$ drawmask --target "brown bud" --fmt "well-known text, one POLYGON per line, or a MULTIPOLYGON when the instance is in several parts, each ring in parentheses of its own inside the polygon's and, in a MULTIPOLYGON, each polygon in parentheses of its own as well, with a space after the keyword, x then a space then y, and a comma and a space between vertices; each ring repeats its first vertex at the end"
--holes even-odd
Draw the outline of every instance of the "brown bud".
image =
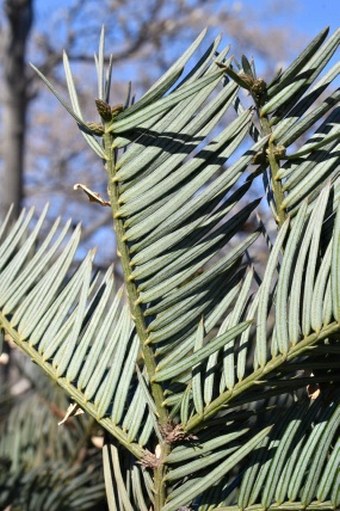
POLYGON ((281 145, 279 145, 275 147, 274 151, 274 155, 277 159, 281 159, 285 158, 286 154, 286 150, 285 146, 281 145))
POLYGON ((87 126, 90 131, 94 134, 98 136, 103 136, 104 132, 104 130, 103 126, 97 123, 95 123, 89 122, 91 123, 87 123, 87 126))
POLYGON ((238 76, 243 83, 243 86, 248 89, 251 89, 254 85, 255 82, 253 77, 243 72, 241 72, 237 74, 239 75, 238 76))
POLYGON ((118 114, 119 113, 124 110, 124 105, 122 104, 118 104, 112 107, 111 108, 111 112, 112 116, 114 116, 118 114))
POLYGON ((251 91, 253 95, 262 106, 265 100, 266 100, 267 94, 267 86, 266 82, 262 79, 255 79, 252 86, 251 91))
POLYGON ((112 113, 110 105, 104 101, 99 99, 96 99, 95 101, 98 113, 104 121, 111 121, 112 117, 112 113))

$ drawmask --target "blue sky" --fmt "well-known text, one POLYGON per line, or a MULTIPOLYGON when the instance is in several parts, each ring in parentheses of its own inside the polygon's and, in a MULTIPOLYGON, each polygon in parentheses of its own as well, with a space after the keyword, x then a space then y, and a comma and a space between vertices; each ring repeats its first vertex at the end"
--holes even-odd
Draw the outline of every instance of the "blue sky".
MULTIPOLYGON (((298 30, 313 35, 317 33, 321 29, 326 26, 330 26, 332 32, 338 28, 340 20, 340 3, 336 0, 296 0, 296 8, 290 13, 288 22, 292 24, 298 30)), ((254 2, 246 2, 250 4, 254 2)))
MULTIPOLYGON (((233 0, 223 0, 226 6, 230 5, 241 4, 254 10, 266 10, 270 11, 278 6, 282 13, 274 17, 270 16, 270 24, 286 25, 288 23, 295 27, 297 31, 311 35, 313 35, 329 24, 332 32, 339 26, 340 18, 340 2, 336 0, 243 0, 238 2, 233 0)), ((56 10, 73 4, 70 0, 36 0, 36 20, 38 24, 46 22, 46 17, 56 10)), ((143 0, 139 0, 139 4, 143 4, 143 0)), ((205 1, 209 4, 209 0, 205 1)))
MULTIPOLYGON (((292 40, 287 46, 286 56, 289 61, 299 54, 316 34, 326 26, 330 26, 330 34, 338 28, 340 19, 340 1, 334 0, 204 0, 201 5, 201 9, 211 10, 212 2, 221 5, 225 12, 238 12, 242 19, 249 21, 250 30, 253 24, 261 25, 272 30, 277 28, 287 27, 292 33, 292 40)), ((53 38, 61 42, 62 47, 65 11, 74 4, 74 0, 35 0, 35 21, 37 30, 53 30, 53 38), (50 22, 51 18, 56 22, 51 26, 50 22)), ((91 31, 95 28, 93 36, 93 47, 90 52, 95 51, 97 44, 97 28, 99 33, 101 23, 106 22, 103 18, 104 10, 100 8, 101 1, 96 2, 85 2, 85 9, 77 27, 81 26, 81 31, 91 31), (90 11, 86 10, 90 6, 90 11)), ((190 41, 176 40, 167 51, 176 58, 186 48, 190 41)), ((136 14, 143 11, 143 4, 146 10, 150 5, 150 0, 135 0, 139 10, 136 14)), ((131 9, 134 4, 132 0, 127 3, 128 7, 127 16, 131 17, 131 9)), ((218 19, 213 33, 223 31, 223 24, 218 28, 218 19)), ((168 0, 167 8, 170 13, 173 0, 168 0)), ((224 43, 229 45, 228 34, 225 33, 224 43)), ((111 43, 110 52, 115 44, 114 39, 111 43)), ((114 32, 118 38, 119 26, 114 32)), ((126 75, 126 80, 134 78, 126 75)), ((190 0, 185 1, 190 5, 190 0)), ((124 73, 129 73, 127 68, 124 73)), ((286 62, 284 56, 282 61, 286 62)))
POLYGON ((268 9, 270 11, 276 8, 282 12, 276 16, 270 16, 270 22, 279 25, 285 25, 289 24, 294 27, 300 32, 304 32, 312 36, 326 26, 330 26, 332 32, 338 27, 340 22, 340 2, 336 0, 264 0, 260 1, 252 0, 243 0, 238 2, 256 11, 258 9, 268 9))

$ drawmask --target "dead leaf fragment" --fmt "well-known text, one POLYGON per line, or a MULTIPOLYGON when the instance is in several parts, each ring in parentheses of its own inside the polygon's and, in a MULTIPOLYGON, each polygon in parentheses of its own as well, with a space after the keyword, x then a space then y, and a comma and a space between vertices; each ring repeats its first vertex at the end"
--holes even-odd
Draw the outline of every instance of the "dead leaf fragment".
POLYGON ((87 196, 90 202, 94 202, 101 205, 102 206, 110 206, 110 202, 102 198, 99 193, 95 192, 94 192, 85 185, 84 185, 80 183, 76 183, 73 188, 76 190, 81 189, 87 196))
POLYGON ((78 403, 71 403, 68 407, 68 408, 65 415, 62 420, 58 422, 58 426, 60 426, 67 422, 70 417, 76 416, 82 414, 84 414, 84 411, 76 404, 78 403))

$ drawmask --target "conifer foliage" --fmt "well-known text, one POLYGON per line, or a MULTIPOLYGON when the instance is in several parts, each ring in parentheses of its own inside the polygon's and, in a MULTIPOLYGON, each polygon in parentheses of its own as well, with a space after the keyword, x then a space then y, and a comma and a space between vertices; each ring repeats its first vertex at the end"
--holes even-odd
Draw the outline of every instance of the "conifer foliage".
MULTIPOLYGON (((106 497, 110 511, 207 511, 332 510, 340 505, 338 462, 340 331, 340 249, 339 90, 334 87, 340 64, 328 65, 339 45, 340 30, 330 36, 324 29, 286 70, 280 71, 269 84, 256 74, 255 65, 244 56, 238 64, 216 38, 206 47, 204 32, 140 100, 110 105, 111 65, 106 66, 103 31, 95 60, 98 78, 97 109, 99 118, 91 123, 83 118, 68 58, 64 53, 64 65, 70 100, 65 100, 42 74, 35 69, 76 122, 84 138, 104 164, 108 186, 107 199, 79 184, 96 208, 110 205, 125 285, 118 290, 111 267, 104 276, 92 271, 93 252, 89 253, 75 271, 73 263, 82 231, 56 221, 48 233, 41 237, 46 211, 33 223, 33 211, 23 211, 15 223, 5 222, 1 227, 0 264, 0 327, 105 432, 103 459, 106 497), (258 251, 262 251, 266 262, 259 264, 258 251), (275 224, 277 233, 269 232, 268 226, 275 224)), ((12 466, 11 479, 21 478, 12 466)))

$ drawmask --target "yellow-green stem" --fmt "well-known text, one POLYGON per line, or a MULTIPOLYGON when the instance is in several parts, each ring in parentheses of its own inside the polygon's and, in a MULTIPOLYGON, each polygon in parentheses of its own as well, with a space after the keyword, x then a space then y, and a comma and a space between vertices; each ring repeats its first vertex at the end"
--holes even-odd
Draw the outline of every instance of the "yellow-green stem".
POLYGON ((78 390, 67 378, 58 376, 56 368, 49 362, 45 360, 44 355, 39 353, 36 349, 27 342, 27 339, 22 339, 17 330, 13 327, 8 319, 0 314, 0 329, 3 328, 13 340, 17 347, 18 347, 49 376, 51 380, 57 383, 60 387, 64 389, 69 396, 73 400, 84 410, 90 415, 105 429, 133 454, 138 460, 143 460, 145 455, 145 451, 141 446, 136 443, 131 443, 126 432, 122 430, 119 426, 115 426, 112 422, 110 418, 102 417, 98 416, 97 409, 94 404, 87 400, 82 391, 78 390))
MULTIPOLYGON (((153 382, 156 369, 156 362, 154 352, 148 344, 148 334, 142 309, 138 299, 138 294, 137 287, 132 277, 132 270, 130 264, 130 257, 128 244, 125 237, 125 230, 123 222, 118 213, 119 208, 118 204, 119 198, 119 186, 115 177, 115 163, 112 148, 114 136, 106 131, 104 135, 104 147, 107 158, 106 165, 108 176, 108 191, 110 199, 116 236, 117 247, 123 270, 126 289, 131 313, 140 341, 141 350, 151 387, 151 391, 155 404, 158 416, 159 423, 164 426, 168 421, 168 414, 167 409, 163 406, 164 398, 162 386, 158 383, 153 382)), ((165 485, 163 483, 164 476, 166 471, 166 466, 162 461, 166 456, 168 450, 168 446, 164 441, 159 445, 160 453, 159 464, 154 470, 154 480, 155 502, 154 511, 160 511, 164 505, 166 497, 165 485)), ((104 126, 107 131, 109 124, 104 126)))
POLYGON ((204 414, 196 414, 189 420, 185 427, 185 431, 189 432, 197 428, 209 418, 213 416, 235 398, 253 386, 264 377, 279 367, 284 363, 298 356, 321 340, 326 338, 335 333, 339 333, 339 323, 333 322, 319 332, 311 334, 303 340, 291 348, 287 354, 280 354, 273 358, 264 366, 259 368, 246 378, 237 383, 233 389, 228 390, 221 394, 204 409, 204 414))
POLYGON ((160 456, 160 461, 158 466, 154 470, 154 480, 155 494, 155 498, 154 511, 161 511, 165 503, 166 497, 166 486, 164 483, 164 479, 166 472, 166 465, 163 463, 169 453, 170 449, 169 445, 164 442, 160 447, 161 451, 160 456))
MULTIPOLYGON (((115 167, 113 151, 112 152, 113 137, 111 133, 105 133, 104 138, 104 146, 107 158, 106 163, 109 183, 108 188, 112 210, 114 225, 116 233, 116 240, 118 252, 123 269, 125 283, 131 312, 141 344, 141 349, 150 381, 152 381, 156 367, 156 363, 153 350, 147 343, 148 335, 143 313, 142 309, 138 301, 138 294, 136 284, 131 278, 132 272, 130 262, 129 248, 125 238, 125 231, 123 221, 119 216, 118 211, 119 190, 117 181, 115 179, 115 167)), ((157 411, 159 417, 159 421, 162 425, 167 422, 167 411, 162 405, 164 400, 163 391, 161 385, 152 383, 151 388, 152 394, 154 398, 157 411)))
MULTIPOLYGON (((273 193, 276 207, 276 212, 277 216, 276 221, 281 226, 285 222, 286 218, 286 213, 282 206, 284 198, 284 194, 282 185, 278 177, 279 167, 280 169, 277 153, 277 146, 270 137, 269 139, 267 153, 268 160, 271 172, 271 177, 273 193)), ((272 133, 271 127, 267 116, 260 117, 260 125, 264 136, 270 136, 272 133)))

